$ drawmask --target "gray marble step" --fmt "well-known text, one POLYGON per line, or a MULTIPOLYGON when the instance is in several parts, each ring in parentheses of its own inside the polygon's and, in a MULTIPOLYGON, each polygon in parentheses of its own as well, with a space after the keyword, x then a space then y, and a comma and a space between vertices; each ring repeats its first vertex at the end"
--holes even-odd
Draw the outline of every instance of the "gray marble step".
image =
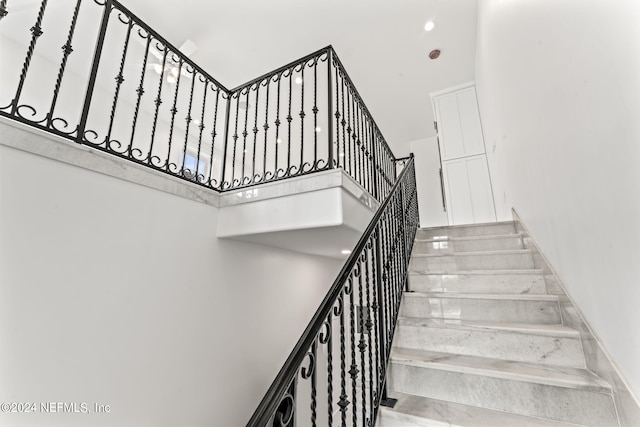
POLYGON ((417 292, 458 292, 481 293, 546 294, 545 279, 542 270, 525 269, 527 270, 520 270, 453 271, 448 273, 409 272, 409 290, 417 292))
POLYGON ((398 400, 394 408, 380 407, 376 427, 509 427, 575 427, 580 425, 551 420, 514 414, 434 399, 391 391, 388 396, 398 400))
POLYGON ((446 239, 416 239, 413 248, 413 254, 450 254, 458 252, 490 251, 497 250, 504 250, 523 249, 523 242, 521 234, 504 234, 506 235, 484 236, 456 237, 450 237, 446 239))
POLYGON ((405 292, 402 299, 399 316, 420 318, 517 323, 556 324, 562 324, 557 296, 553 295, 498 294, 448 293, 429 293, 405 292))
POLYGON ((394 338, 394 346, 398 347, 474 356, 489 357, 499 359, 562 366, 582 368, 586 367, 578 331, 561 325, 538 325, 507 323, 456 321, 400 317, 398 321, 394 338))
POLYGON ((487 235, 494 235, 515 234, 516 232, 515 226, 513 221, 509 221, 505 222, 501 222, 463 225, 427 228, 421 228, 417 230, 416 239, 431 239, 438 238, 443 239, 449 237, 463 237, 487 235))
POLYGON ((610 386, 588 370, 500 360, 410 349, 393 348, 388 375, 388 387, 393 391, 517 414, 595 427, 617 426, 617 418, 610 386))
POLYGON ((478 252, 468 252, 442 255, 438 254, 413 254, 410 261, 410 270, 417 272, 446 272, 462 270, 494 270, 523 269, 533 269, 534 267, 531 251, 527 249, 521 250, 488 251, 478 252))

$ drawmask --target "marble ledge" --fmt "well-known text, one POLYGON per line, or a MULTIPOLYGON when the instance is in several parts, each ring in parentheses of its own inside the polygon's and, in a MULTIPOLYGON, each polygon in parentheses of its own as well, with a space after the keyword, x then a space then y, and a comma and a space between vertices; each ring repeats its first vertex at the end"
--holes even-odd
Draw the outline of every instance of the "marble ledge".
POLYGON ((220 195, 220 207, 224 207, 298 194, 340 187, 351 195, 372 211, 378 210, 380 203, 342 169, 333 169, 315 173, 257 185, 247 188, 240 188, 236 190, 230 190, 220 195))
POLYGON ((74 166, 89 170, 178 196, 217 207, 220 207, 220 196, 216 192, 178 178, 97 150, 88 146, 78 144, 63 138, 0 116, 0 145, 20 150, 74 166))
POLYGON ((341 187, 373 212, 381 205, 363 187, 341 169, 335 169, 263 184, 249 188, 221 193, 200 186, 162 172, 117 157, 85 145, 80 145, 69 140, 4 117, 0 117, 0 145, 20 150, 78 167, 93 171, 171 194, 217 207, 222 207, 337 187, 341 187))

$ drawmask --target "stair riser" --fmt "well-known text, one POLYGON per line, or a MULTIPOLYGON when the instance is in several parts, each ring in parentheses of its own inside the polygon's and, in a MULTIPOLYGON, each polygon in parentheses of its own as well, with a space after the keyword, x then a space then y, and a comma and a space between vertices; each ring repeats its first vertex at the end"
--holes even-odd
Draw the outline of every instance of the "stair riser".
POLYGON ((542 294, 546 293, 545 281, 542 274, 515 274, 425 274, 409 274, 409 289, 416 292, 456 292, 479 293, 501 293, 524 294, 542 294))
POLYGON ((416 238, 421 239, 432 239, 436 237, 459 237, 484 236, 510 234, 515 234, 516 232, 514 225, 510 223, 511 224, 497 224, 477 226, 446 228, 418 229, 416 238))
POLYGON ((390 364, 388 383, 391 390, 416 395, 519 414, 557 420, 595 427, 618 425, 612 397, 608 394, 581 389, 574 389, 528 382, 521 380, 496 378, 487 376, 447 371, 426 367, 415 366, 395 361, 390 364))
POLYGON ((413 271, 447 271, 470 270, 502 270, 525 269, 533 269, 533 263, 530 253, 523 253, 478 254, 466 255, 457 255, 428 257, 422 256, 412 256, 410 263, 410 269, 413 271))
POLYGON ((394 346, 408 348, 474 356, 487 357, 506 360, 538 363, 557 366, 584 368, 585 363, 579 338, 544 336, 496 330, 463 330, 448 328, 405 325, 401 324, 397 327, 394 339, 394 346))
POLYGON ((460 298, 420 297, 414 297, 409 294, 405 294, 400 309, 400 316, 407 317, 416 317, 436 319, 450 319, 499 322, 525 323, 560 324, 561 320, 557 301, 517 300, 460 298))
POLYGON ((413 254, 449 254, 459 252, 466 252, 485 251, 502 250, 523 249, 522 240, 520 236, 513 236, 515 237, 487 239, 459 240, 424 242, 418 241, 414 243, 413 254))

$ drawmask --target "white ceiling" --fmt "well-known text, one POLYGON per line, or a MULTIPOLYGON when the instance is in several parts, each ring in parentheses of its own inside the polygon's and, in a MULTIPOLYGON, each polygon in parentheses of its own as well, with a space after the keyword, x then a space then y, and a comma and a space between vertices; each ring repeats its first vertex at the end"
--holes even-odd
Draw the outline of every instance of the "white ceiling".
POLYGON ((334 47, 396 155, 407 155, 409 141, 434 135, 429 93, 474 79, 477 0, 261 0, 187 0, 177 1, 122 0, 122 3, 176 46, 188 39, 194 40, 199 49, 190 57, 224 85, 231 88, 330 44, 334 47), (437 61, 428 60, 428 53, 437 47, 443 53, 437 61), (425 32, 423 26, 430 19, 437 25, 432 32, 425 32))

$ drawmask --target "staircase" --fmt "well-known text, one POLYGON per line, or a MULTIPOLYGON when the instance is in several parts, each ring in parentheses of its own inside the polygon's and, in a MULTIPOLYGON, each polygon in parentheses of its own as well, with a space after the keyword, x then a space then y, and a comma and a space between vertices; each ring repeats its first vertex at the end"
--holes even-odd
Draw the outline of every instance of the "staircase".
POLYGON ((379 427, 440 426, 567 426, 572 425, 606 427, 619 425, 610 386, 587 369, 579 334, 576 330, 564 326, 557 297, 547 292, 543 271, 535 269, 531 252, 524 248, 522 236, 517 233, 513 222, 420 229, 417 234, 410 264, 409 292, 404 293, 395 334, 387 381, 389 396, 398 400, 394 408, 381 407, 378 419, 379 427))

